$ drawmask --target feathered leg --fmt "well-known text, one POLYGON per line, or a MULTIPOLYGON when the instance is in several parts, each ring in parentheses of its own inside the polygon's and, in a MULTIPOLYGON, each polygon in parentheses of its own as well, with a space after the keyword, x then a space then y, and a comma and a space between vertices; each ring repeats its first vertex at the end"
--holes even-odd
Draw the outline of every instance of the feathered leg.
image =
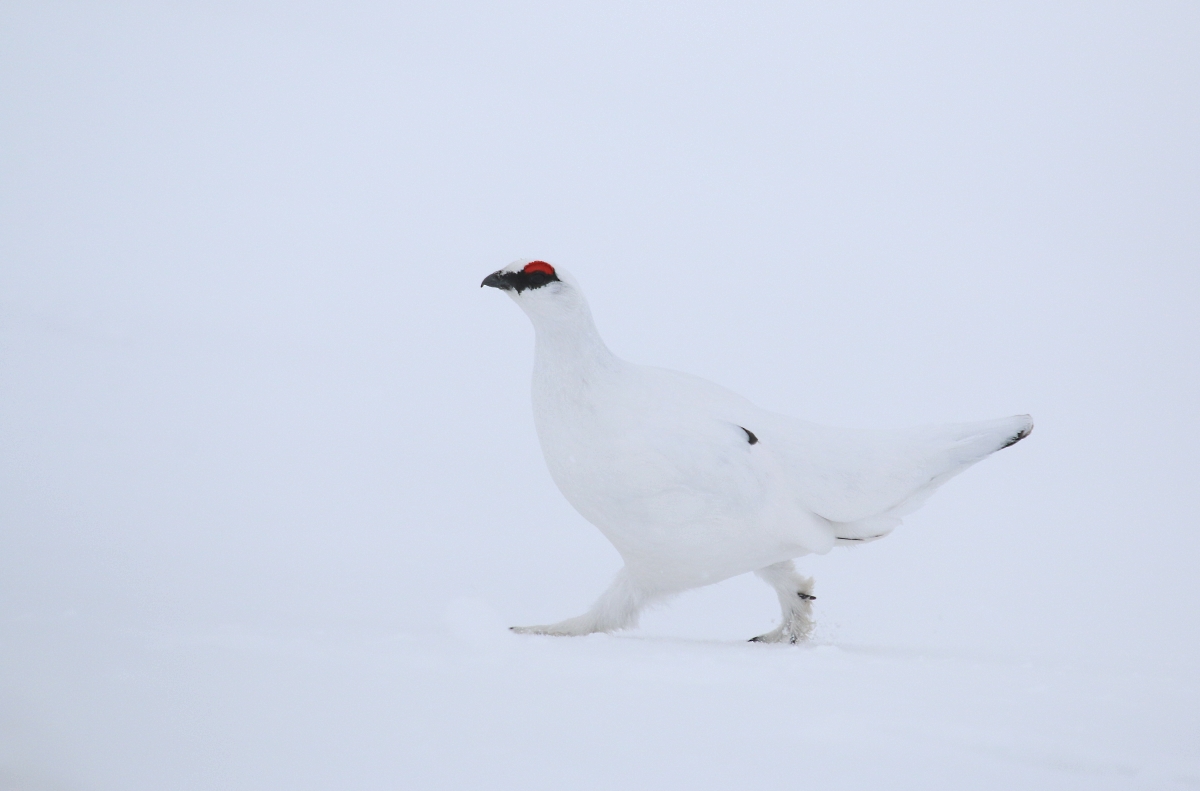
POLYGON ((512 631, 524 634, 538 634, 562 636, 580 636, 598 632, 610 632, 636 625, 639 612, 653 597, 630 579, 626 569, 621 569, 607 589, 586 613, 554 624, 534 626, 511 627, 512 631))
POLYGON ((793 562, 789 560, 768 566, 754 572, 776 591, 782 610, 782 620, 780 626, 771 632, 752 638, 751 642, 781 642, 798 643, 808 638, 813 628, 812 612, 813 590, 814 579, 801 576, 796 572, 793 562))

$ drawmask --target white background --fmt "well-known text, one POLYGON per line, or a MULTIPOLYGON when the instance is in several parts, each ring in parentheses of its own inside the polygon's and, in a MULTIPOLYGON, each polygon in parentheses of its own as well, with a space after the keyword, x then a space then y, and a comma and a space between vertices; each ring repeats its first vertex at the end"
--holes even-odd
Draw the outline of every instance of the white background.
POLYGON ((1200 785, 1200 547, 1197 445, 1200 441, 1200 14, 1193 3, 764 4, 395 4, 4 4, 0 27, 0 789, 736 788, 1194 788, 1200 785), (1035 434, 954 480, 884 542, 800 561, 817 578, 817 635, 806 649, 744 645, 779 615, 772 592, 750 577, 691 593, 646 616, 638 632, 569 640, 514 637, 504 627, 577 615, 620 565, 616 553, 556 492, 542 464, 527 401, 533 334, 519 310, 479 280, 515 258, 561 264, 581 281, 609 347, 627 359, 699 373, 775 411, 835 425, 885 427, 1033 413, 1035 434))

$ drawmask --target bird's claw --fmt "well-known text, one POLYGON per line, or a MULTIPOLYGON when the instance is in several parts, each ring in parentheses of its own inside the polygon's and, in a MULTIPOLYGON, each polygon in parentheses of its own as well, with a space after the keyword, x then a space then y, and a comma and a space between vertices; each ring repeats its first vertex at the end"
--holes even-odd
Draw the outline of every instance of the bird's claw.
POLYGON ((777 631, 750 638, 747 642, 770 643, 786 643, 794 645, 804 641, 805 636, 787 631, 781 632, 777 631))

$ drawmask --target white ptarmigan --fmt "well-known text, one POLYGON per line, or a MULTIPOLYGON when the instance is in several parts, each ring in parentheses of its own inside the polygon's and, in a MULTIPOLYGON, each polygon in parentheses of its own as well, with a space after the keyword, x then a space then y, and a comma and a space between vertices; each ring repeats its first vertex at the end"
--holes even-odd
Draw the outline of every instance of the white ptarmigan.
POLYGON ((543 261, 518 261, 488 276, 481 284, 504 290, 529 315, 536 333, 532 397, 537 434, 552 478, 569 503, 613 543, 626 565, 587 613, 554 624, 513 628, 523 633, 577 636, 634 626, 640 609, 655 599, 753 571, 775 589, 783 610, 780 627, 753 640, 799 642, 811 633, 812 579, 798 575, 791 559, 885 536, 944 482, 981 459, 1028 436, 1033 426, 1030 416, 890 431, 853 430, 820 426, 762 410, 736 394, 700 378, 660 368, 632 364, 615 357, 600 338, 579 285, 566 272, 543 261))

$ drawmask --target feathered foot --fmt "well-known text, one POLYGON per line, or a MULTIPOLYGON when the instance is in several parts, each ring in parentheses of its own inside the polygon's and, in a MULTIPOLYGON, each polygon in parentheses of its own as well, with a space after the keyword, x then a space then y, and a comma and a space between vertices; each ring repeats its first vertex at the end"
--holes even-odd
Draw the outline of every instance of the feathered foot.
POLYGON ((610 632, 636 625, 639 612, 652 597, 631 581, 626 571, 622 569, 607 589, 586 613, 557 623, 546 625, 510 627, 511 631, 521 634, 534 634, 558 636, 581 636, 598 632, 610 632))
POLYGON ((804 641, 810 636, 814 626, 811 602, 817 598, 812 594, 814 580, 798 574, 790 560, 757 570, 756 574, 775 589, 781 605, 782 617, 780 626, 770 632, 751 638, 751 642, 777 643, 782 642, 794 644, 804 641))
POLYGON ((518 626, 510 627, 511 631, 520 634, 530 634, 560 636, 581 636, 604 630, 600 629, 585 616, 580 616, 552 624, 546 625, 518 626))

